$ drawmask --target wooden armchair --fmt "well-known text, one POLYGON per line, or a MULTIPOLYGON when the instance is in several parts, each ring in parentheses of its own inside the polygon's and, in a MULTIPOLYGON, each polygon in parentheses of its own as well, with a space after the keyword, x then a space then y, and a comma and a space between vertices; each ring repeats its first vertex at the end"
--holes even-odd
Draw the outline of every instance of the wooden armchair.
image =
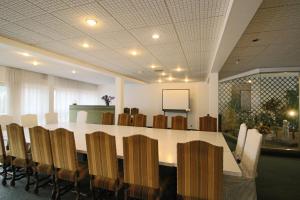
POLYGON ((179 199, 209 199, 218 200, 223 199, 223 148, 221 147, 215 146, 205 142, 199 141, 191 141, 193 142, 181 143, 177 143, 177 160, 178 164, 177 169, 177 192, 179 199))
POLYGON ((200 131, 204 131, 217 132, 217 119, 212 117, 208 114, 207 116, 201 117, 199 119, 199 127, 200 131))
POLYGON ((102 114, 102 124, 105 125, 113 125, 114 123, 114 114, 109 112, 106 112, 102 114))
POLYGON ((168 119, 168 117, 163 115, 155 115, 157 116, 153 116, 153 128, 167 129, 168 119))
POLYGON ((123 138, 124 168, 124 183, 128 186, 125 190, 125 200, 128 196, 130 197, 142 199, 156 199, 160 197, 159 172, 158 149, 158 141, 147 137, 142 135, 134 135, 132 136, 123 138))
POLYGON ((117 158, 115 137, 107 134, 103 132, 95 132, 91 134, 86 134, 86 139, 88 162, 90 178, 90 187, 92 194, 94 200, 95 198, 95 188, 103 189, 115 192, 115 196, 117 199, 120 184, 118 170, 118 163, 117 158))
POLYGON ((0 175, 2 175, 3 179, 2 177, 2 185, 4 185, 4 187, 7 183, 8 178, 7 177, 7 170, 11 163, 11 158, 6 153, 5 147, 4 140, 2 132, 2 128, 0 125, 0 162, 2 169, 2 171, 0 175))
POLYGON ((122 113, 124 114, 119 114, 118 119, 118 125, 125 126, 129 126, 131 125, 130 121, 131 123, 131 118, 129 114, 128 114, 122 113))
POLYGON ((172 117, 172 129, 177 130, 187 130, 187 118, 182 116, 174 116, 176 117, 172 117))
POLYGON ((131 108, 131 110, 130 114, 133 115, 139 114, 139 109, 137 108, 131 108))
POLYGON ((146 127, 146 122, 147 116, 142 114, 135 114, 133 117, 133 126, 140 127, 146 127))

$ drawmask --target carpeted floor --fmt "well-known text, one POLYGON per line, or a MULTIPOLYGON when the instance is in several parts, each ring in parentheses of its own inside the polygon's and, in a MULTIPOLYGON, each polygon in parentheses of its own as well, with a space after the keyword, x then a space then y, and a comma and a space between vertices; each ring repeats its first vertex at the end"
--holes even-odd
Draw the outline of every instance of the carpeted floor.
MULTIPOLYGON (((258 197, 259 200, 296 200, 300 199, 300 158, 291 158, 281 157, 262 155, 259 162, 258 169, 258 177, 256 181, 258 197)), ((31 189, 28 193, 24 190, 25 180, 16 182, 16 186, 14 187, 0 185, 0 200, 36 200, 49 199, 51 192, 51 187, 49 186, 40 189, 39 195, 35 195, 31 189)), ((160 167, 161 182, 168 183, 163 187, 167 188, 161 199, 175 199, 176 195, 176 168, 160 167)), ((82 189, 83 193, 88 193, 89 189, 89 182, 87 178, 82 185, 82 189)), ((62 200, 75 199, 75 193, 69 193, 62 197, 62 200)), ((92 199, 89 197, 84 197, 81 199, 85 200, 92 199)), ((234 148, 234 144, 228 142, 230 147, 234 148)))

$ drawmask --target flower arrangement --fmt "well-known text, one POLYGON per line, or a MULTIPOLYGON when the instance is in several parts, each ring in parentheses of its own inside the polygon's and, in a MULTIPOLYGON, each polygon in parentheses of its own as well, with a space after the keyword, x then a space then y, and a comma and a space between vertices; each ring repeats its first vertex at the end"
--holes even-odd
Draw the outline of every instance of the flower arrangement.
POLYGON ((115 99, 115 97, 106 95, 104 95, 104 97, 103 95, 101 99, 105 101, 106 106, 109 106, 110 102, 114 99, 115 99))

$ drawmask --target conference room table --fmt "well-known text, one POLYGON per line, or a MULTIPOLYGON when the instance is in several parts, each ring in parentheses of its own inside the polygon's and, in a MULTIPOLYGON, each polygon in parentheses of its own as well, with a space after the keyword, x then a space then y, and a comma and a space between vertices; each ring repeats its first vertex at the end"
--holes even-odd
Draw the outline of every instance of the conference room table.
MULTIPOLYGON (((225 175, 238 176, 242 176, 242 173, 231 152, 224 138, 222 133, 214 132, 197 131, 187 130, 158 129, 154 128, 138 127, 129 126, 109 125, 75 123, 57 123, 59 124, 41 125, 45 128, 50 130, 54 130, 58 128, 64 128, 70 131, 74 132, 76 148, 79 153, 87 153, 86 145, 85 134, 91 133, 97 131, 102 131, 111 135, 115 135, 116 143, 117 155, 119 158, 123 158, 123 137, 139 134, 158 140, 159 156, 159 161, 160 165, 175 167, 177 166, 177 143, 183 143, 195 140, 199 140, 207 142, 211 144, 223 147, 223 171, 225 175)), ((25 128, 24 132, 25 134, 26 142, 30 143, 30 139, 28 129, 25 128)))

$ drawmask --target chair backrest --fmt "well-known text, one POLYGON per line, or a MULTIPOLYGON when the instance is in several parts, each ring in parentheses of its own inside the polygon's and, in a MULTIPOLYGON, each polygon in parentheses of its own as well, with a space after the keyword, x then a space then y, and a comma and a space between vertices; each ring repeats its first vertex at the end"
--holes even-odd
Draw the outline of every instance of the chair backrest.
POLYGON ((124 167, 124 182, 129 184, 133 184, 143 186, 157 189, 159 186, 159 174, 158 151, 158 141, 147 137, 142 135, 135 135, 123 138, 124 167))
POLYGON ((131 118, 129 114, 123 113, 124 114, 119 114, 118 119, 118 125, 126 126, 130 126, 130 120, 131 118))
POLYGON ((201 117, 199 119, 199 127, 200 131, 204 131, 217 132, 217 119, 212 117, 208 115, 207 116, 201 117))
POLYGON ((27 115, 22 115, 21 118, 21 123, 23 127, 25 127, 30 128, 38 125, 37 115, 33 114, 25 114, 27 115))
POLYGON ((130 114, 130 108, 125 107, 124 109, 124 113, 127 114, 131 115, 130 114))
POLYGON ((7 125, 7 133, 9 144, 10 155, 13 157, 19 158, 22 159, 27 159, 26 148, 26 144, 23 127, 15 123, 11 123, 13 124, 7 125))
POLYGON ((3 130, 6 130, 6 126, 10 124, 15 122, 14 118, 12 116, 8 115, 0 115, 0 124, 3 130))
POLYGON ((165 128, 167 128, 168 118, 167 116, 161 115, 155 115, 157 116, 153 116, 153 128, 167 129, 165 128))
POLYGON ((74 133, 65 129, 61 128, 49 132, 50 133, 51 147, 54 166, 56 168, 68 170, 72 171, 76 171, 77 169, 77 159, 75 142, 74 137, 74 133))
POLYGON ((245 123, 241 124, 240 126, 237 142, 236 148, 234 153, 237 158, 241 158, 243 153, 245 143, 247 132, 247 127, 245 123))
POLYGON ((36 126, 36 127, 29 128, 30 138, 30 143, 32 158, 33 161, 40 164, 53 165, 52 154, 51 149, 50 134, 49 130, 46 129, 40 126, 36 126))
POLYGON ((222 194, 223 196, 223 147, 219 147, 202 141, 193 141, 185 143, 178 143, 177 146, 177 193, 182 196, 189 197, 193 197, 196 199, 215 199, 213 200, 223 199, 222 194))
POLYGON ((172 129, 179 130, 187 130, 187 118, 182 116, 175 116, 173 117, 172 118, 172 129))
POLYGON ((262 139, 262 134, 261 134, 255 129, 249 129, 247 132, 247 136, 246 138, 245 145, 240 165, 243 172, 243 176, 250 178, 252 178, 256 177, 257 173, 256 171, 259 158, 260 154, 262 139))
POLYGON ((140 114, 135 114, 133 117, 133 126, 140 127, 146 127, 146 119, 147 119, 146 115, 140 114))
POLYGON ((88 158, 89 174, 92 175, 99 176, 116 180, 118 177, 118 163, 117 158, 116 147, 115 136, 112 136, 103 132, 94 132, 94 133, 84 135, 86 136, 87 154, 88 158))
POLYGON ((134 115, 139 114, 139 109, 137 108, 131 108, 131 112, 130 110, 131 115, 134 115))
POLYGON ((6 154, 4 140, 2 132, 2 127, 0 124, 0 162, 4 162, 4 161, 6 158, 6 154))
POLYGON ((102 114, 102 124, 105 125, 113 125, 114 123, 114 114, 109 112, 106 112, 102 114))
POLYGON ((45 114, 46 124, 57 124, 58 122, 58 113, 54 112, 52 113, 47 113, 45 114))
POLYGON ((85 111, 80 111, 78 112, 77 113, 77 118, 76 122, 79 123, 86 123, 87 121, 87 112, 85 111))

